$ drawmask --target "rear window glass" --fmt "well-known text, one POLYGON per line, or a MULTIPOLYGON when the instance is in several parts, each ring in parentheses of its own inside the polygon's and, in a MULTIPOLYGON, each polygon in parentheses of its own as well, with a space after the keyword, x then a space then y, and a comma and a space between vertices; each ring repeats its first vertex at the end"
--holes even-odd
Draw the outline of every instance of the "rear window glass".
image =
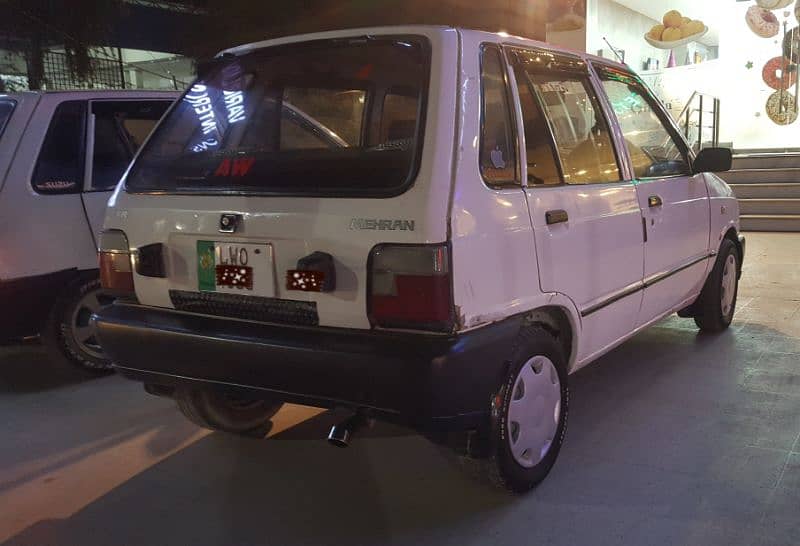
POLYGON ((0 136, 2 136, 6 125, 11 116, 17 102, 7 99, 0 99, 0 136))
POLYGON ((223 56, 204 72, 155 131, 132 170, 126 184, 130 191, 204 192, 246 192, 285 195, 390 195, 399 193, 413 181, 420 152, 429 69, 429 46, 420 38, 395 38, 328 40, 266 48, 235 57, 223 56))

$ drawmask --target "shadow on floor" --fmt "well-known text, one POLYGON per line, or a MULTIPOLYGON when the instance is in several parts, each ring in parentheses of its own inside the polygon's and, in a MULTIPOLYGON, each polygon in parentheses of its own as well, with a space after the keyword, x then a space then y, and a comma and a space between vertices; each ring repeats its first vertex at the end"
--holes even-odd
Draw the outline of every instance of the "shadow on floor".
POLYGON ((345 450, 327 447, 323 439, 334 419, 328 412, 264 441, 212 434, 131 479, 67 519, 41 521, 8 541, 8 545, 61 544, 194 544, 415 544, 560 543, 746 544, 772 537, 778 544, 796 522, 794 513, 769 513, 781 466, 785 467, 785 450, 799 431, 800 407, 795 398, 747 387, 754 374, 773 364, 769 347, 782 336, 769 328, 750 333, 730 331, 718 336, 702 336, 673 322, 643 333, 571 378, 572 402, 566 443, 553 473, 536 492, 523 497, 511 496, 464 476, 438 448, 404 430, 379 423, 345 450))
POLYGON ((31 393, 51 390, 64 386, 91 380, 95 378, 78 370, 65 361, 54 361, 36 338, 24 341, 0 345, 0 393, 31 393))

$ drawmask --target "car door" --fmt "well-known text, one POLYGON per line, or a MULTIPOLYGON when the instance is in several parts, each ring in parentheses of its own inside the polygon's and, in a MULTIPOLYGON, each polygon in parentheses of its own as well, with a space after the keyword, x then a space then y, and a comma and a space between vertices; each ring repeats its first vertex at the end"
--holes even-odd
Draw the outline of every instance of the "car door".
POLYGON ((93 100, 89 102, 89 113, 87 123, 87 147, 84 189, 82 197, 87 217, 95 242, 103 223, 107 203, 111 193, 127 168, 137 150, 172 102, 168 100, 157 100, 125 99, 123 100, 93 100))
POLYGON ((643 270, 643 241, 640 212, 635 185, 624 178, 610 134, 609 125, 594 91, 586 64, 578 57, 556 55, 542 51, 514 49, 509 50, 523 123, 524 143, 524 174, 539 268, 541 290, 566 294, 574 303, 582 316, 582 334, 579 349, 579 363, 587 362, 625 337, 633 330, 640 305, 643 270))
POLYGON ((648 323, 690 302, 701 290, 709 263, 709 233, 710 217, 708 191, 703 175, 693 175, 688 147, 658 102, 639 79, 633 75, 615 68, 600 66, 598 72, 603 87, 617 118, 635 179, 637 196, 642 212, 647 241, 644 247, 644 297, 638 321, 640 325, 648 323))

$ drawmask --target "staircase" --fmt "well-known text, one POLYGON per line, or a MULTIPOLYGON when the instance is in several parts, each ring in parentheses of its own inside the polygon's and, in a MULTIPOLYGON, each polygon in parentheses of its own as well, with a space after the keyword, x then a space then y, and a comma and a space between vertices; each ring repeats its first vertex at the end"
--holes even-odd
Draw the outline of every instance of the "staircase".
POLYGON ((800 150, 787 151, 783 153, 772 151, 748 150, 738 150, 734 156, 733 170, 720 174, 731 186, 739 200, 742 229, 748 231, 793 231, 800 232, 800 150))

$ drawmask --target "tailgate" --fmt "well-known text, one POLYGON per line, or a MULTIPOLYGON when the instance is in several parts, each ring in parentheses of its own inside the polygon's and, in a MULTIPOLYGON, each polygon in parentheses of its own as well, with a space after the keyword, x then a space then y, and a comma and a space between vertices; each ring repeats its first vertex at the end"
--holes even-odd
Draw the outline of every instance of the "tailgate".
POLYGON ((383 243, 436 243, 446 241, 456 105, 456 32, 433 29, 422 35, 335 39, 260 49, 221 63, 197 81, 151 137, 127 177, 127 189, 111 200, 105 227, 125 230, 132 249, 162 243, 166 278, 135 274, 136 294, 142 304, 272 322, 360 328, 369 328, 367 313, 368 262, 373 246, 383 243), (326 283, 324 291, 318 291, 317 283, 326 283))

